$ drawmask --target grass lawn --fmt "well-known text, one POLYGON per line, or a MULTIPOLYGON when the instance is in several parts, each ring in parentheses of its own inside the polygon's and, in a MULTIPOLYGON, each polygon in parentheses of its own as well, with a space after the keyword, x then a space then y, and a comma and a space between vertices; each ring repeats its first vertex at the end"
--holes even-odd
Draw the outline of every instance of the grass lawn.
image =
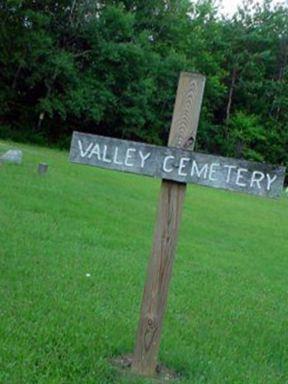
MULTIPOLYGON (((0 165, 0 384, 61 384, 150 383, 152 380, 121 376, 109 363, 111 357, 128 353, 133 350, 147 261, 150 252, 159 188, 159 180, 70 164, 66 152, 8 143, 0 142, 0 152, 12 147, 21 147, 24 152, 24 161, 22 166, 0 165), (37 175, 36 169, 39 162, 49 163, 49 173, 42 178, 37 175)), ((288 383, 288 198, 272 200, 189 185, 185 204, 180 236, 162 337, 160 361, 169 367, 183 374, 181 383, 234 384, 261 384, 288 383)))

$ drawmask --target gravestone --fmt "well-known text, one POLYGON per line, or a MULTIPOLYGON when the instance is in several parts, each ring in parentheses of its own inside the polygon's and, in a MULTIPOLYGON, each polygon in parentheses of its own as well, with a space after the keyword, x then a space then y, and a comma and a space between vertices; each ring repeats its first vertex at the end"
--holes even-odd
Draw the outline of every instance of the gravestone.
POLYGON ((187 183, 192 183, 273 198, 280 196, 283 189, 285 171, 284 167, 258 163, 192 152, 195 142, 205 83, 205 78, 200 74, 181 73, 178 86, 172 122, 169 136, 168 147, 162 147, 77 132, 73 134, 70 152, 70 161, 76 163, 155 177, 162 179, 157 218, 151 255, 148 265, 146 282, 143 295, 141 311, 134 354, 132 360, 132 369, 135 373, 146 376, 154 376, 156 369, 163 321, 181 217, 181 214, 187 183))
POLYGON ((18 164, 18 165, 22 163, 23 154, 21 150, 14 149, 10 149, 12 150, 9 150, 0 157, 1 162, 8 163, 18 164))
POLYGON ((39 163, 38 166, 38 173, 39 175, 43 175, 47 173, 48 169, 48 164, 44 163, 39 163))

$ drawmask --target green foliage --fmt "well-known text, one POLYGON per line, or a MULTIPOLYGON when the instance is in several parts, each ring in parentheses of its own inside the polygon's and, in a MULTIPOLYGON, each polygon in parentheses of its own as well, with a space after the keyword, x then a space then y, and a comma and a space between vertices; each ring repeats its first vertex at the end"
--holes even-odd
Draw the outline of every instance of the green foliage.
POLYGON ((263 126, 259 123, 259 119, 253 115, 247 115, 242 112, 238 112, 230 118, 229 126, 228 143, 229 148, 228 150, 230 155, 234 157, 243 157, 252 160, 263 161, 264 157, 257 150, 257 146, 261 145, 261 143, 265 142, 265 131, 263 126))
POLYGON ((103 1, 80 0, 40 1, 9 0, 0 4, 0 114, 1 136, 33 141, 41 139, 46 143, 67 144, 73 130, 77 130, 162 144, 166 143, 172 114, 178 76, 181 70, 201 72, 208 77, 197 143, 197 150, 287 164, 288 122, 288 9, 280 5, 273 7, 270 0, 261 5, 254 1, 249 1, 230 19, 220 16, 214 1, 163 0, 103 1), (5 133, 6 126, 12 127, 5 133))

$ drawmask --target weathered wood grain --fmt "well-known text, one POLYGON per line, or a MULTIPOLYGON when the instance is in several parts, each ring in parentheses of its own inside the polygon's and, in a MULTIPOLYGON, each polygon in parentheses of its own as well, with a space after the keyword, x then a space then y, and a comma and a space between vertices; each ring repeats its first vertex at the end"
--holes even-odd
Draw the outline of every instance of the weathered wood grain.
POLYGON ((142 305, 132 366, 135 373, 147 376, 154 376, 157 364, 157 359, 160 343, 161 332, 168 294, 169 284, 171 276, 181 217, 182 209, 185 194, 186 184, 162 180, 155 231, 152 251, 148 265, 147 276, 142 301, 142 305))
MULTIPOLYGON (((137 335, 136 345, 133 359, 132 368, 136 373, 147 376, 152 376, 156 369, 163 319, 165 311, 175 252, 183 203, 185 195, 186 184, 163 180, 162 182, 152 251, 149 262, 137 335)), ((180 77, 169 138, 169 144, 178 147, 188 147, 193 148, 196 136, 205 82, 205 78, 200 75, 182 73, 180 77)))
MULTIPOLYGON (((274 197, 281 195, 285 176, 285 168, 277 166, 198 153, 173 147, 163 147, 93 135, 74 132, 70 152, 70 160, 73 162, 133 173, 156 177, 163 179, 177 181, 183 183, 194 183, 216 188, 220 188, 263 196, 274 197)), ((186 141, 180 136, 173 134, 173 140, 169 139, 170 144, 175 146, 179 145, 190 146, 194 143, 196 133, 190 132, 186 141)), ((179 119, 178 123, 182 133, 184 131, 185 123, 179 119)), ((175 124, 178 121, 174 118, 175 124)))
POLYGON ((206 78, 203 75, 197 74, 182 72, 179 81, 176 97, 172 121, 168 142, 168 146, 173 147, 191 150, 193 150, 196 138, 202 102, 206 78))

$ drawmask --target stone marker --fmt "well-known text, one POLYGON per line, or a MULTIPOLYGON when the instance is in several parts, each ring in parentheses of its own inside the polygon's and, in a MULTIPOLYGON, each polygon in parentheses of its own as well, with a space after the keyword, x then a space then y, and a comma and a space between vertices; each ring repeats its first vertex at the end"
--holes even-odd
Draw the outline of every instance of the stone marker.
POLYGON ((10 149, 12 150, 9 150, 0 157, 0 160, 3 162, 18 164, 21 164, 22 162, 23 154, 21 150, 14 149, 10 149))
POLYGON ((38 166, 38 173, 39 175, 43 175, 47 173, 48 169, 48 164, 44 163, 39 163, 38 166))

